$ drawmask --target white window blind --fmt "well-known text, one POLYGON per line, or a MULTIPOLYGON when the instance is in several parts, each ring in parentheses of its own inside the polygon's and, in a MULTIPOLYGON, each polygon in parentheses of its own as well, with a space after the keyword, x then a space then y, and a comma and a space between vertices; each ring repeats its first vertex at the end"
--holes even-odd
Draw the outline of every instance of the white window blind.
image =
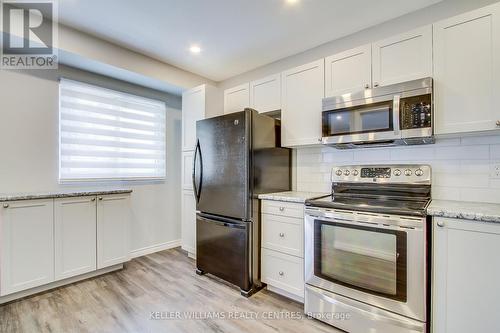
POLYGON ((60 104, 59 117, 60 155, 59 176, 61 181, 130 179, 160 179, 165 177, 166 143, 166 106, 164 102, 144 98, 78 82, 65 79, 60 80, 60 104))

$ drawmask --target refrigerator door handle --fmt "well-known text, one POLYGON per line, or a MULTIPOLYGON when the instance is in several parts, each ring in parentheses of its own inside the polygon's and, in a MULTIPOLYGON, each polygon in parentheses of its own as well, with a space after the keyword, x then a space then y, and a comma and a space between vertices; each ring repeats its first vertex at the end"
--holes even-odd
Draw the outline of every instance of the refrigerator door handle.
POLYGON ((199 200, 201 192, 201 180, 203 172, 202 171, 202 167, 200 167, 200 184, 197 187, 196 180, 196 171, 197 161, 199 158, 200 162, 200 166, 202 161, 201 158, 201 150, 199 140, 198 138, 195 149, 195 154, 193 160, 193 166, 192 177, 193 187, 197 203, 199 200))
POLYGON ((198 146, 198 141, 196 145, 195 144, 195 149, 193 161, 192 174, 192 183, 194 192, 196 197, 197 192, 196 183, 196 165, 198 146))

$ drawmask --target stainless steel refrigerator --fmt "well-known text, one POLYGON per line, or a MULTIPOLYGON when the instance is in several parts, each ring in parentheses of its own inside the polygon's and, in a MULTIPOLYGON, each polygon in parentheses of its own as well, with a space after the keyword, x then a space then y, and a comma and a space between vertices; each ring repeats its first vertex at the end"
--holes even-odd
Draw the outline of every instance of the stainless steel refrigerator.
POLYGON ((280 121, 250 109, 243 111, 198 121, 196 126, 197 141, 194 159, 193 180, 197 209, 196 234, 197 258, 196 262, 198 274, 210 273, 239 287, 243 296, 249 296, 263 286, 260 280, 260 206, 257 198, 259 194, 291 190, 291 150, 280 147, 280 121))

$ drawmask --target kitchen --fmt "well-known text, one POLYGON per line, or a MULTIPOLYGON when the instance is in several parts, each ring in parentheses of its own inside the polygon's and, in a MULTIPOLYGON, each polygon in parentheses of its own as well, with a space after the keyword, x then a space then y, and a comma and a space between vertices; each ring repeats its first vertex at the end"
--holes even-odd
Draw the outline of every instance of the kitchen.
MULTIPOLYGON (((500 228, 500 116, 494 97, 500 86, 499 3, 494 1, 415 1, 411 5, 385 0, 386 12, 363 0, 357 4, 371 10, 342 14, 350 5, 296 0, 262 4, 268 11, 250 2, 217 1, 214 8, 195 2, 215 17, 239 8, 249 18, 255 14, 269 31, 240 29, 241 47, 252 38, 285 43, 263 53, 264 43, 242 56, 226 45, 217 44, 217 52, 209 42, 227 22, 207 29, 198 43, 183 35, 174 11, 168 14, 172 21, 152 21, 152 26, 175 27, 165 35, 185 49, 161 58, 170 49, 146 39, 135 44, 99 16, 85 16, 93 7, 78 1, 59 1, 59 69, 0 70, 2 123, 0 133, 5 149, 0 169, 0 331, 235 331, 402 332, 498 332, 496 280, 500 275, 493 253, 499 250, 500 228), (295 21, 318 22, 327 14, 336 19, 300 28, 295 21), (236 60, 220 61, 223 52, 232 52, 236 60), (283 26, 270 19, 274 14, 283 26)), ((152 11, 132 2, 115 9, 112 1, 104 1, 102 16, 118 10, 144 21, 152 11)), ((172 0, 168 5, 195 19, 195 12, 172 0)), ((129 28, 136 34, 145 33, 140 26, 129 28)), ((151 1, 152 9, 167 6, 151 1)), ((117 18, 112 20, 117 27, 125 23, 117 18)))

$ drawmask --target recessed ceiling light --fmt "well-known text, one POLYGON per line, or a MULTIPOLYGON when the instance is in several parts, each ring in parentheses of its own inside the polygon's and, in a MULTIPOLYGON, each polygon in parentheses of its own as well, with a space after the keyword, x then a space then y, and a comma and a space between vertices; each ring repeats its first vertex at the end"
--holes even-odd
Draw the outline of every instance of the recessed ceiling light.
POLYGON ((201 52, 201 48, 197 45, 192 45, 190 48, 191 53, 195 54, 199 54, 201 52))
POLYGON ((296 4, 300 1, 298 0, 286 0, 286 3, 291 5, 296 4))

